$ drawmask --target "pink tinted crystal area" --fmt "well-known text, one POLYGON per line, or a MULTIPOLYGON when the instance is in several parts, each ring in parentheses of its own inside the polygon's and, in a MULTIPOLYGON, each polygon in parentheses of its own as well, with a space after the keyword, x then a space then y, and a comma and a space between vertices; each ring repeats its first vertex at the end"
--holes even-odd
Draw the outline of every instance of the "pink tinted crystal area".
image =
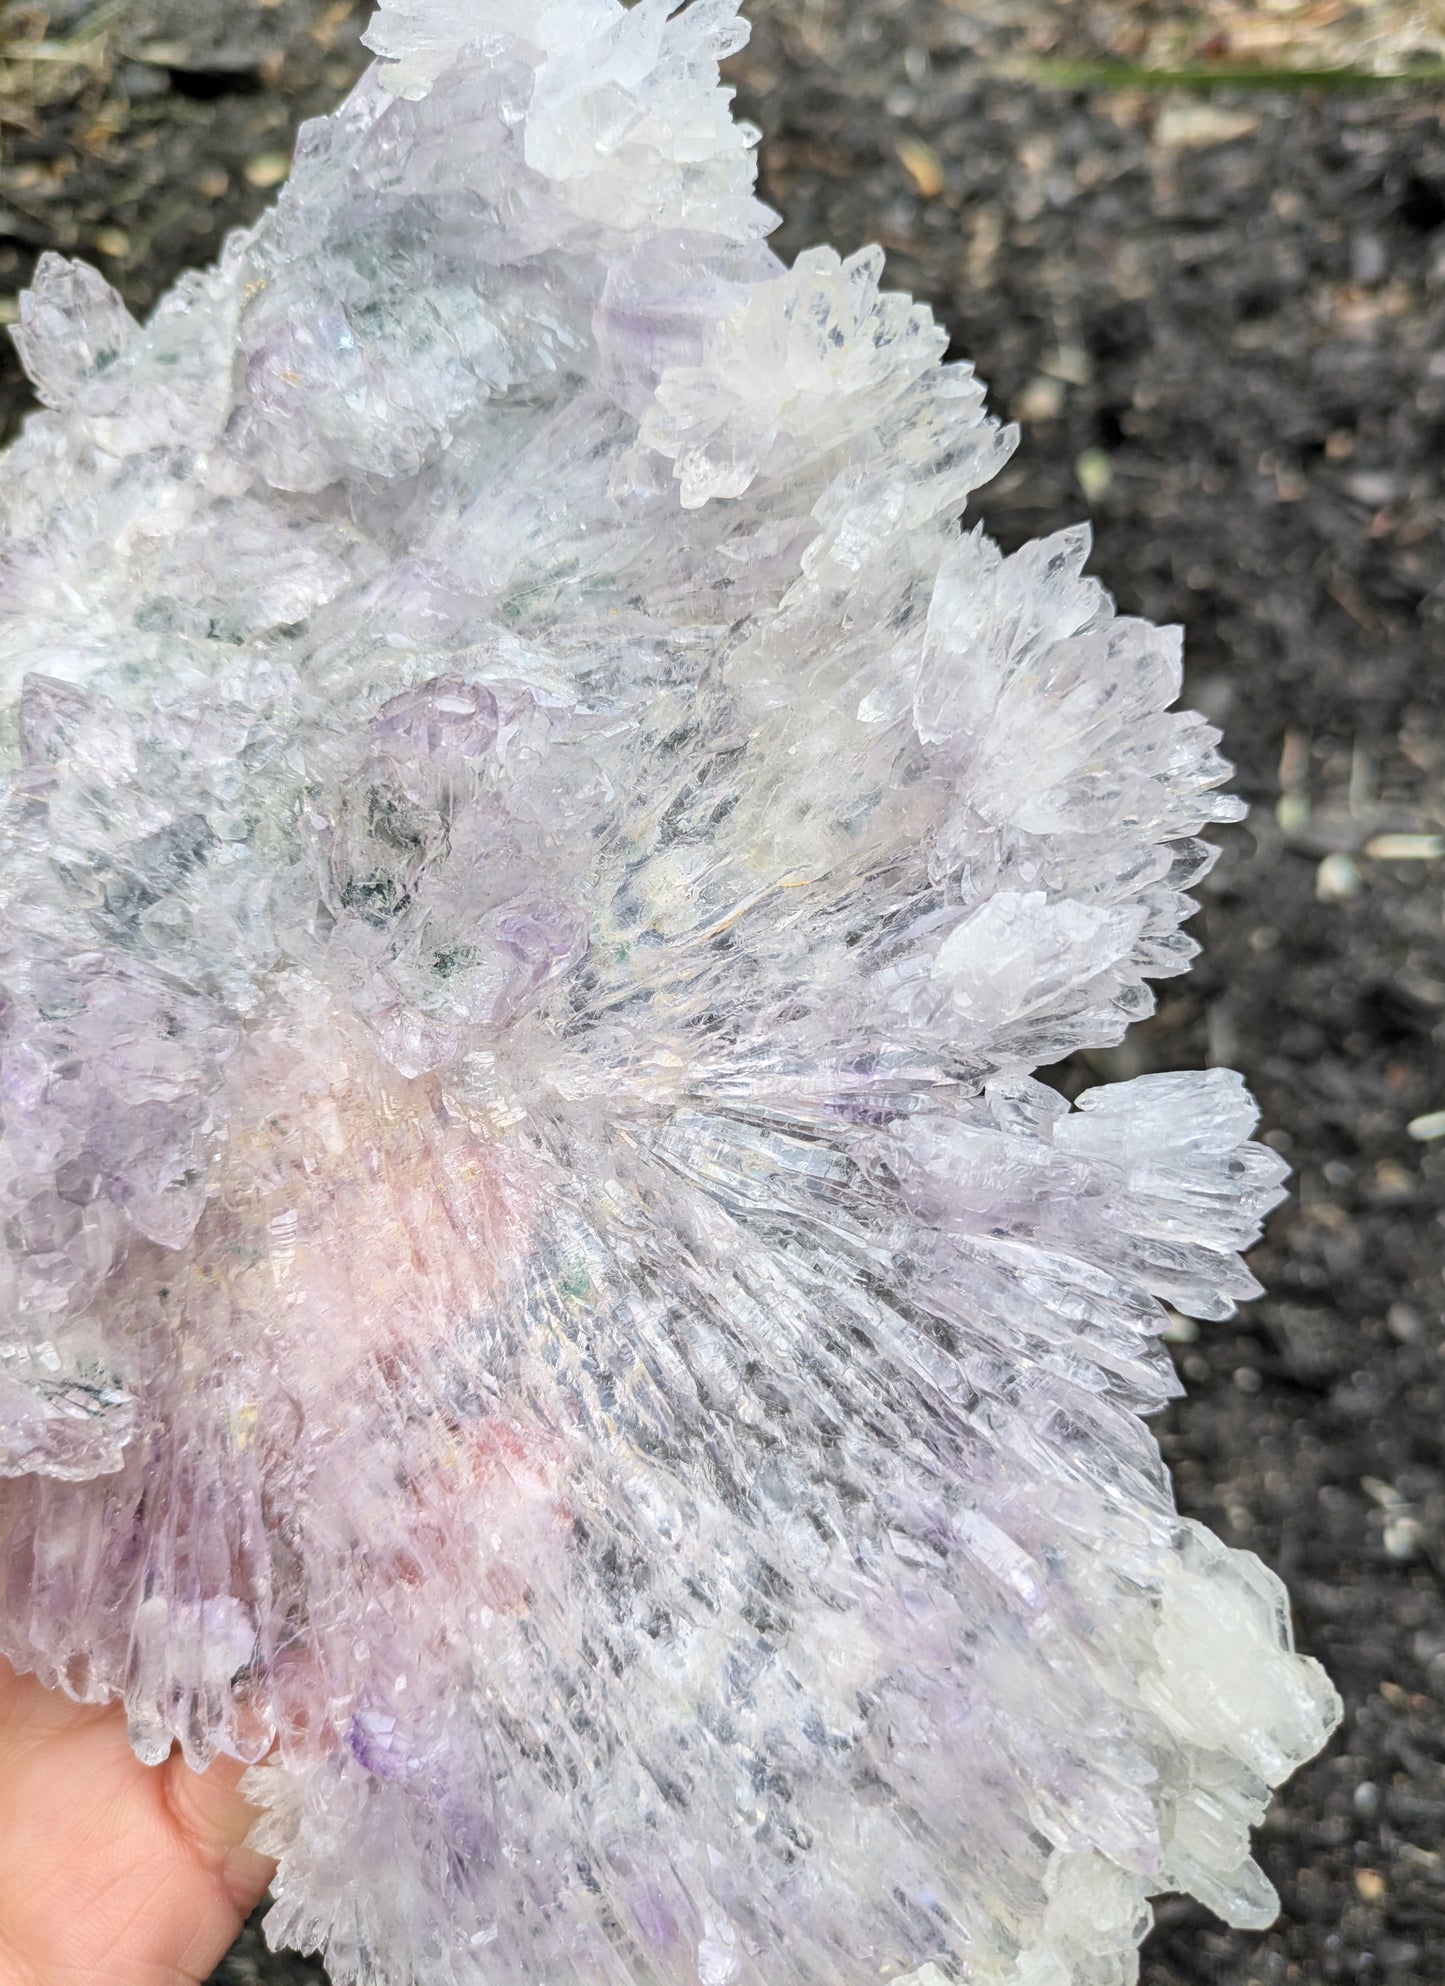
POLYGON ((1218 1319, 1256 1288, 1240 1261, 1282 1185, 1239 1078, 1223 1071, 1139 1078, 1065 1102, 1030 1071, 1118 1037, 1194 949, 1182 931, 1213 823, 1238 817, 1209 726, 1177 712, 1178 635, 1115 614, 1072 530, 1005 557, 959 513, 1013 447, 926 310, 881 289, 879 252, 778 261, 716 65, 744 36, 732 0, 384 0, 369 33, 379 61, 337 115, 307 128, 277 208, 138 325, 94 270, 46 257, 17 336, 43 401, 0 473, 0 1280, 0 1650, 81 1698, 123 1701, 140 1757, 244 1758, 278 1874, 269 1932, 376 1986, 821 1986, 907 1976, 928 1986, 1125 1986, 1154 1892, 1180 1888, 1244 1925, 1274 1909, 1247 1842, 1273 1785, 1322 1743, 1338 1707, 1317 1666, 1294 1653, 1279 1582, 1178 1516, 1144 1415, 1176 1390, 1160 1335, 1173 1311, 1218 1319))

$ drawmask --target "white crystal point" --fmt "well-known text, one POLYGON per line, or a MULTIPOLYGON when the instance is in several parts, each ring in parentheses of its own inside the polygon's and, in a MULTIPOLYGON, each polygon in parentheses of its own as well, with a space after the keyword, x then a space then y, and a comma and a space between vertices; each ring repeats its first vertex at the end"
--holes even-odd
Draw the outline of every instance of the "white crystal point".
POLYGON ((19 322, 13 333, 14 341, 40 399, 47 407, 64 408, 73 402, 85 383, 119 359, 139 334, 139 328, 114 288, 91 266, 48 251, 40 257, 30 289, 22 294, 19 322))
POLYGON ((766 465, 782 470, 876 432, 921 376, 932 373, 931 387, 940 383, 936 367, 948 340, 926 309, 899 295, 879 295, 883 250, 866 248, 844 262, 827 248, 805 251, 790 271, 752 286, 736 309, 706 332, 701 364, 664 371, 639 432, 644 445, 672 459, 684 509, 744 494, 766 465))
POLYGON ((807 1986, 912 1976, 922 1986, 1103 1986, 1132 1979, 1149 1894, 1183 1886, 1239 1924, 1274 1907, 1247 1843, 1272 1785, 1320 1745, 1339 1709, 1267 1572, 1178 1518, 1145 1414, 1175 1392, 1163 1307, 1218 1318, 1257 1288, 1241 1261, 1282 1183, 1237 1076, 1153 1075, 1064 1100, 1029 1071, 1117 1038, 1193 951, 1183 930, 1214 822, 1238 817, 1208 726, 1178 713, 1179 637, 1114 613, 1074 529, 1006 557, 958 513, 1013 447, 926 310, 882 289, 879 251, 777 260, 716 62, 744 33, 731 0, 393 0, 368 31, 379 63, 335 116, 307 127, 278 207, 137 326, 93 271, 47 258, 22 309, 18 344, 43 397, 0 477, 0 1650, 88 1700, 122 1699, 139 1756, 246 1759, 278 1872, 270 1936, 325 1951, 334 1979, 388 1986, 807 1986))

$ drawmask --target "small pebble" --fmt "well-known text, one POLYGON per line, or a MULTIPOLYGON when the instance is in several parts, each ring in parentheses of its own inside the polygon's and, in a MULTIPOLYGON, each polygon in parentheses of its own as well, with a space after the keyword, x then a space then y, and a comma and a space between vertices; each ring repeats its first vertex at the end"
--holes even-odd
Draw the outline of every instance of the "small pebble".
POLYGON ((1015 401, 1012 410, 1019 420, 1036 422, 1052 420, 1058 417, 1064 406, 1064 389, 1062 381, 1046 375, 1039 375, 1025 385, 1015 401))
POLYGON ((1076 460, 1075 471, 1080 488, 1086 500, 1091 503, 1101 498, 1111 487, 1114 477, 1113 465, 1110 457, 1103 449, 1085 450, 1076 460))
POLYGON ((1323 902, 1343 902, 1352 899, 1360 892, 1361 880, 1357 865, 1350 856, 1341 852, 1335 852, 1325 856, 1317 868, 1315 891, 1317 899, 1323 902))
POLYGON ((1343 479, 1345 489, 1356 501, 1374 507, 1396 501, 1403 493, 1399 477, 1389 471, 1375 470, 1361 470, 1343 479))
POLYGON ((1290 790, 1282 794, 1275 808, 1276 822, 1287 837, 1292 837, 1300 833, 1308 822, 1310 814, 1310 803, 1305 794, 1296 790, 1290 790))
POLYGON ((1383 1541, 1386 1552, 1394 1560, 1404 1562, 1417 1556, 1425 1540, 1424 1529, 1417 1519, 1407 1515, 1390 1518, 1384 1527, 1383 1541))
POLYGON ((247 161, 243 168, 243 175, 247 183, 254 188, 264 190, 278 185, 288 177, 291 166, 290 156, 281 152, 266 152, 258 155, 247 161))
POLYGON ((1199 1331, 1196 1321, 1170 1309, 1168 1310, 1169 1322, 1164 1331, 1160 1334, 1164 1342, 1171 1344, 1191 1344, 1198 1341, 1199 1331))
POLYGON ((1387 246, 1381 235, 1370 229, 1359 229, 1353 236, 1350 249, 1351 277, 1355 283, 1367 286, 1380 282, 1388 272, 1389 258, 1387 246))
POLYGON ((1397 1341, 1407 1344, 1417 1342, 1421 1334, 1421 1321, 1417 1312, 1408 1304, 1399 1301, 1390 1303, 1386 1316, 1387 1328, 1397 1341))
POLYGON ((1412 1195, 1415 1183, 1413 1176, 1393 1160, 1383 1159, 1376 1164, 1374 1183, 1376 1192, 1385 1198, 1394 1200, 1407 1199, 1412 1195))
POLYGON ((1445 1136, 1445 1108, 1415 1117, 1406 1124, 1407 1136, 1418 1142, 1429 1142, 1445 1136))

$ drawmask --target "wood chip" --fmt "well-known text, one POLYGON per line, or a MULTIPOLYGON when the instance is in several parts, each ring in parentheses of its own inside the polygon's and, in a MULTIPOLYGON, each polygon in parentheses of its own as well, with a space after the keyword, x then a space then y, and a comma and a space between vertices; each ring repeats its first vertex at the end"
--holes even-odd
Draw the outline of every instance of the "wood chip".
POLYGON ((1445 855, 1445 836, 1419 833, 1383 833, 1373 837, 1365 843, 1363 854, 1370 859, 1384 861, 1410 861, 1433 860, 1445 855))
POLYGON ((945 184, 945 173, 943 163, 936 152, 923 140, 914 135, 901 139, 896 148, 897 155, 923 197, 932 199, 942 192, 945 184))
POLYGON ((1156 122, 1154 134, 1157 143, 1165 149, 1178 151, 1205 148, 1229 142, 1251 134, 1258 129, 1260 119, 1251 113, 1226 109, 1208 102, 1181 101, 1165 104, 1156 122))

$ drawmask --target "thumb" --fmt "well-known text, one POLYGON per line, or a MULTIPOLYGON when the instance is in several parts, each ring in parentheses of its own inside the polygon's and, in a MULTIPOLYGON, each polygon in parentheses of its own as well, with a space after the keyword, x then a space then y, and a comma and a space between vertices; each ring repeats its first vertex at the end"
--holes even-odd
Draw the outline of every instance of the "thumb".
POLYGON ((167 1803, 173 1823, 195 1858, 210 1867, 229 1905, 244 1918, 260 1901, 275 1873, 275 1861, 247 1847, 247 1837, 259 1816, 257 1810, 240 1794, 240 1782, 248 1767, 235 1759, 220 1756, 201 1773, 192 1772, 175 1753, 163 1769, 168 1776, 167 1803))

